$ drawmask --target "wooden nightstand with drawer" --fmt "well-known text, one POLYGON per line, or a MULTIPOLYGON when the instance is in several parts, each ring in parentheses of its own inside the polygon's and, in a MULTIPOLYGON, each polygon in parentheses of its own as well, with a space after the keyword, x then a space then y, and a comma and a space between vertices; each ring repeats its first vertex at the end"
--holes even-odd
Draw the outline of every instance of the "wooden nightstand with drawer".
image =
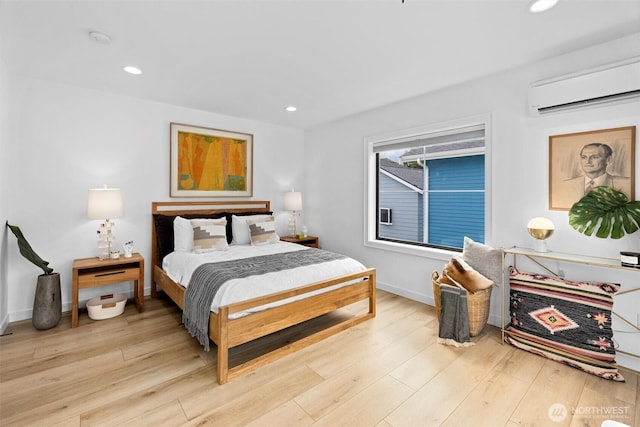
POLYGON ((317 248, 319 247, 319 238, 315 236, 308 236, 299 238, 296 236, 285 236, 280 238, 281 241, 287 241, 285 242, 295 243, 310 247, 317 248))
POLYGON ((71 327, 74 328, 78 326, 78 302, 80 289, 96 287, 117 283, 131 281, 134 283, 134 301, 139 313, 144 311, 144 259, 139 253, 135 253, 129 258, 109 259, 101 260, 96 257, 78 259, 74 260, 72 270, 72 316, 71 327))

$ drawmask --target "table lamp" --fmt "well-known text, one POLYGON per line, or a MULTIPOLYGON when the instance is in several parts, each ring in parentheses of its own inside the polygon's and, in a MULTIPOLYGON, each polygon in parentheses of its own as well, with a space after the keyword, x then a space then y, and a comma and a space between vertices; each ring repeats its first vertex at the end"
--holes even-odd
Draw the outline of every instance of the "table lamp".
POLYGON ((535 239, 535 246, 534 248, 536 252, 548 252, 546 241, 554 232, 555 227, 551 220, 543 217, 537 217, 530 220, 527 225, 528 233, 535 239))
POLYGON ((292 236, 296 236, 297 224, 296 226, 297 216, 302 209, 302 198, 300 192, 295 192, 293 189, 289 192, 284 193, 283 209, 293 212, 289 219, 289 230, 292 236))
POLYGON ((110 219, 122 217, 123 213, 123 208, 122 197, 120 189, 114 188, 108 188, 105 184, 103 188, 89 189, 88 196, 87 211, 89 219, 94 219, 103 220, 97 232, 99 236, 98 241, 98 246, 101 250, 100 259, 107 259, 111 257, 111 246, 115 236, 113 235, 112 230, 114 224, 110 219))

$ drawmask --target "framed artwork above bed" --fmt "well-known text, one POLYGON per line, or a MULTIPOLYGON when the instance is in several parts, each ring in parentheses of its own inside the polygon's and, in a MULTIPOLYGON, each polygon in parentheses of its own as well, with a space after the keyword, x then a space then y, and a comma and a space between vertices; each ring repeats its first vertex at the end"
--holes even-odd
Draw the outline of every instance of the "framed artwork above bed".
POLYGON ((245 133, 216 129, 200 127, 176 123, 170 123, 170 197, 252 197, 253 161, 253 135, 245 133))

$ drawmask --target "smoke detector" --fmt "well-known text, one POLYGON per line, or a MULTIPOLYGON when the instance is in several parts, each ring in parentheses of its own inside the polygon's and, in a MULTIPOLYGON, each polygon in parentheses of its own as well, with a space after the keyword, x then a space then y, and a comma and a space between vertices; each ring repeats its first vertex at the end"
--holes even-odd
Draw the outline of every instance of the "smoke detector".
POLYGON ((111 43, 111 38, 108 34, 98 31, 90 31, 89 35, 96 43, 100 44, 107 45, 111 43))

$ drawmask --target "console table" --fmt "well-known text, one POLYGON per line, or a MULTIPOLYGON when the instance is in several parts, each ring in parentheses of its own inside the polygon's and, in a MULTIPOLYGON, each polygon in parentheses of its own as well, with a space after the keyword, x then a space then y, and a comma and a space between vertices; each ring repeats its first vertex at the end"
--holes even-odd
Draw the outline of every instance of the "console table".
MULTIPOLYGON (((551 260, 586 265, 603 268, 610 268, 622 270, 626 270, 640 273, 640 269, 632 267, 622 266, 617 259, 588 256, 567 253, 555 252, 538 252, 528 248, 514 247, 502 250, 502 267, 503 277, 507 277, 505 284, 502 288, 502 299, 501 322, 502 342, 508 332, 505 327, 505 311, 506 305, 505 292, 508 282, 508 276, 505 276, 506 270, 506 265, 505 260, 508 255, 513 255, 513 265, 516 269, 517 256, 524 256, 555 277, 562 278, 559 274, 554 271, 543 264, 543 260, 551 260)), ((612 310, 612 314, 616 316, 637 331, 640 332, 640 327, 630 320, 618 313, 612 310)), ((640 286, 633 288, 619 291, 614 295, 617 297, 640 291, 640 286)), ((616 352, 639 358, 640 354, 637 354, 616 349, 616 352)))

